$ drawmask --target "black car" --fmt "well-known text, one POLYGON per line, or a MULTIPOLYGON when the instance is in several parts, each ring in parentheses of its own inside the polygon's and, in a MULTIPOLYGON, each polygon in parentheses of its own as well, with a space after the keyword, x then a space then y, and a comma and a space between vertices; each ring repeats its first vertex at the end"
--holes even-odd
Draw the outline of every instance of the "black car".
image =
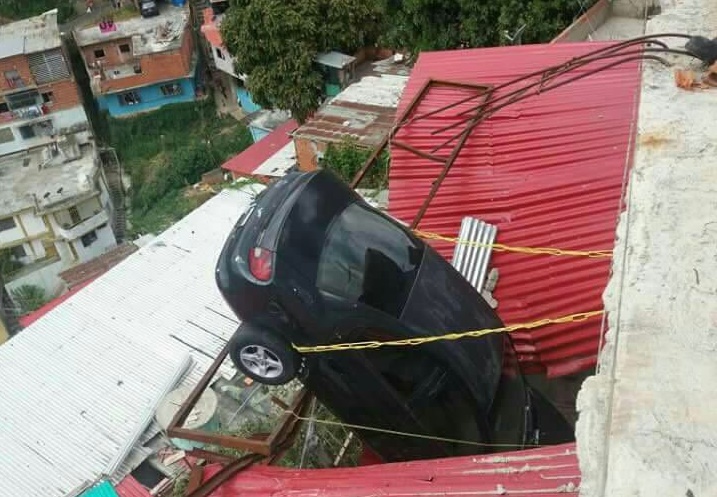
POLYGON ((298 377, 331 411, 346 423, 379 428, 383 431, 359 430, 363 441, 387 461, 393 461, 487 452, 493 447, 503 450, 539 443, 557 443, 572 439, 572 430, 555 408, 527 385, 519 369, 510 336, 498 333, 475 339, 436 342, 412 347, 391 347, 299 355, 291 344, 306 346, 346 342, 426 337, 457 331, 502 327, 502 322, 480 295, 446 260, 404 226, 368 205, 362 198, 329 171, 307 173, 290 173, 264 190, 237 223, 224 246, 216 268, 216 281, 226 301, 243 322, 231 341, 230 356, 240 371, 264 384, 281 384, 298 377), (389 433, 395 431, 426 435, 425 439, 389 433))
POLYGON ((141 16, 146 18, 151 17, 158 16, 160 13, 159 8, 155 0, 140 0, 140 10, 141 16))

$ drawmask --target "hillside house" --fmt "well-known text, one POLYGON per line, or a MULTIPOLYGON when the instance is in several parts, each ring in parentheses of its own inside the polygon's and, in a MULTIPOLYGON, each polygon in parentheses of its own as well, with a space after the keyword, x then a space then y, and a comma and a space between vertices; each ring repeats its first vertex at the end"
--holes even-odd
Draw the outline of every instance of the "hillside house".
POLYGON ((144 18, 139 16, 119 21, 104 19, 89 26, 75 29, 74 36, 89 74, 92 92, 100 108, 108 111, 111 116, 120 117, 156 109, 166 104, 193 101, 198 94, 196 80, 198 64, 198 58, 195 50, 188 8, 163 2, 160 6, 160 14, 154 17, 144 18))

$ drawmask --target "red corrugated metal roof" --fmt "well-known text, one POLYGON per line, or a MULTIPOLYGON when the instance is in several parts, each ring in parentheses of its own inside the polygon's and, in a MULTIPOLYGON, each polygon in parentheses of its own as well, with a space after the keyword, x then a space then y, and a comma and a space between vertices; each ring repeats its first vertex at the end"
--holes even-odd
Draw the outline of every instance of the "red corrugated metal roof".
POLYGON ((128 475, 114 487, 119 497, 151 497, 150 492, 135 479, 132 475, 128 475))
POLYGON ((96 275, 95 277, 84 281, 78 284, 71 290, 48 302, 41 307, 34 311, 18 318, 19 323, 23 328, 27 327, 64 302, 77 293, 83 288, 88 285, 100 275, 96 275))
POLYGON ((271 157, 283 147, 292 141, 292 137, 290 135, 298 126, 295 120, 291 119, 277 128, 271 133, 252 145, 242 152, 226 161, 221 167, 226 170, 230 171, 236 175, 250 175, 263 163, 271 157))
MULTIPOLYGON (((463 216, 474 216, 498 226, 498 243, 522 246, 547 246, 581 250, 609 249, 613 248, 624 170, 629 158, 633 119, 639 93, 639 63, 629 62, 508 106, 479 125, 472 133, 418 227, 423 230, 456 237, 463 216)), ((494 253, 493 265, 501 272, 495 296, 499 300, 498 313, 506 323, 525 322, 603 308, 601 295, 607 283, 610 259, 598 259, 494 253)), ((428 78, 496 85, 608 45, 601 43, 551 44, 421 53, 399 107, 399 116, 428 78)), ((542 370, 553 376, 569 374, 595 366, 601 325, 599 317, 586 322, 549 326, 514 334, 520 357, 529 370, 542 370)), ((395 146, 391 150, 389 209, 393 215, 410 223, 443 166, 395 146)), ((458 120, 455 114, 468 108, 465 104, 432 117, 418 120, 399 129, 395 138, 427 153, 459 128, 433 135, 431 131, 458 120)), ((414 117, 465 97, 468 90, 440 87, 431 89, 415 110, 414 117)), ((440 242, 436 246, 444 256, 451 257, 454 246, 440 242)))
MULTIPOLYGON (((525 451, 484 456, 474 456, 346 468, 337 468, 318 470, 300 470, 259 465, 253 466, 239 473, 212 493, 210 497, 265 497, 273 495, 290 495, 294 497, 363 497, 372 495, 409 497, 423 495, 510 495, 519 494, 525 497, 577 494, 579 490, 580 474, 574 443, 525 451)), ((215 465, 205 469, 205 480, 221 469, 215 465)))

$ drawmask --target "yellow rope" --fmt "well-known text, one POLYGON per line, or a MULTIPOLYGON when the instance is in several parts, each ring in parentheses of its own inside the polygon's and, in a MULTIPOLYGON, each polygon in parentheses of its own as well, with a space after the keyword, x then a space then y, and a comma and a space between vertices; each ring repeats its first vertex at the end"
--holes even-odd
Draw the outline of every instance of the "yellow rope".
POLYGON ((527 323, 521 323, 498 328, 449 333, 441 335, 386 341, 369 341, 312 346, 298 346, 294 344, 293 348, 300 353, 317 353, 335 351, 373 349, 389 346, 416 346, 438 341, 455 340, 466 338, 476 338, 490 334, 508 332, 525 329, 532 329, 552 324, 576 322, 581 322, 596 316, 603 316, 604 310, 571 314, 556 318, 547 318, 527 323))
POLYGON ((414 229, 414 233, 421 238, 428 240, 436 240, 476 247, 492 248, 494 250, 500 252, 512 252, 528 254, 563 256, 572 256, 594 258, 612 258, 612 250, 596 250, 586 251, 562 249, 551 247, 526 247, 510 246, 496 243, 488 244, 466 240, 462 240, 456 237, 449 237, 434 233, 414 229))

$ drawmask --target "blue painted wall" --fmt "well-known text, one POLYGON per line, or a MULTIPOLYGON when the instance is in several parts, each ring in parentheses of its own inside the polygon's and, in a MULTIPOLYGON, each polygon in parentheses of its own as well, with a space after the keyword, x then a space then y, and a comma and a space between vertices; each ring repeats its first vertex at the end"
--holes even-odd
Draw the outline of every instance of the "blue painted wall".
POLYGON ((119 97, 123 92, 105 95, 98 97, 97 101, 100 109, 104 110, 108 110, 112 117, 127 116, 136 113, 156 109, 164 105, 168 104, 184 102, 190 102, 195 100, 195 81, 193 77, 163 83, 150 85, 143 87, 133 89, 140 94, 141 102, 133 105, 121 105, 119 97), (182 88, 182 93, 178 95, 166 96, 161 93, 160 86, 177 82, 182 88))
POLYGON ((248 114, 261 110, 262 108, 253 101, 250 94, 245 88, 241 87, 237 89, 237 99, 239 104, 244 112, 248 114))
POLYGON ((267 136, 271 133, 271 131, 260 128, 249 126, 249 129, 251 133, 253 140, 254 143, 258 142, 258 141, 267 136))

